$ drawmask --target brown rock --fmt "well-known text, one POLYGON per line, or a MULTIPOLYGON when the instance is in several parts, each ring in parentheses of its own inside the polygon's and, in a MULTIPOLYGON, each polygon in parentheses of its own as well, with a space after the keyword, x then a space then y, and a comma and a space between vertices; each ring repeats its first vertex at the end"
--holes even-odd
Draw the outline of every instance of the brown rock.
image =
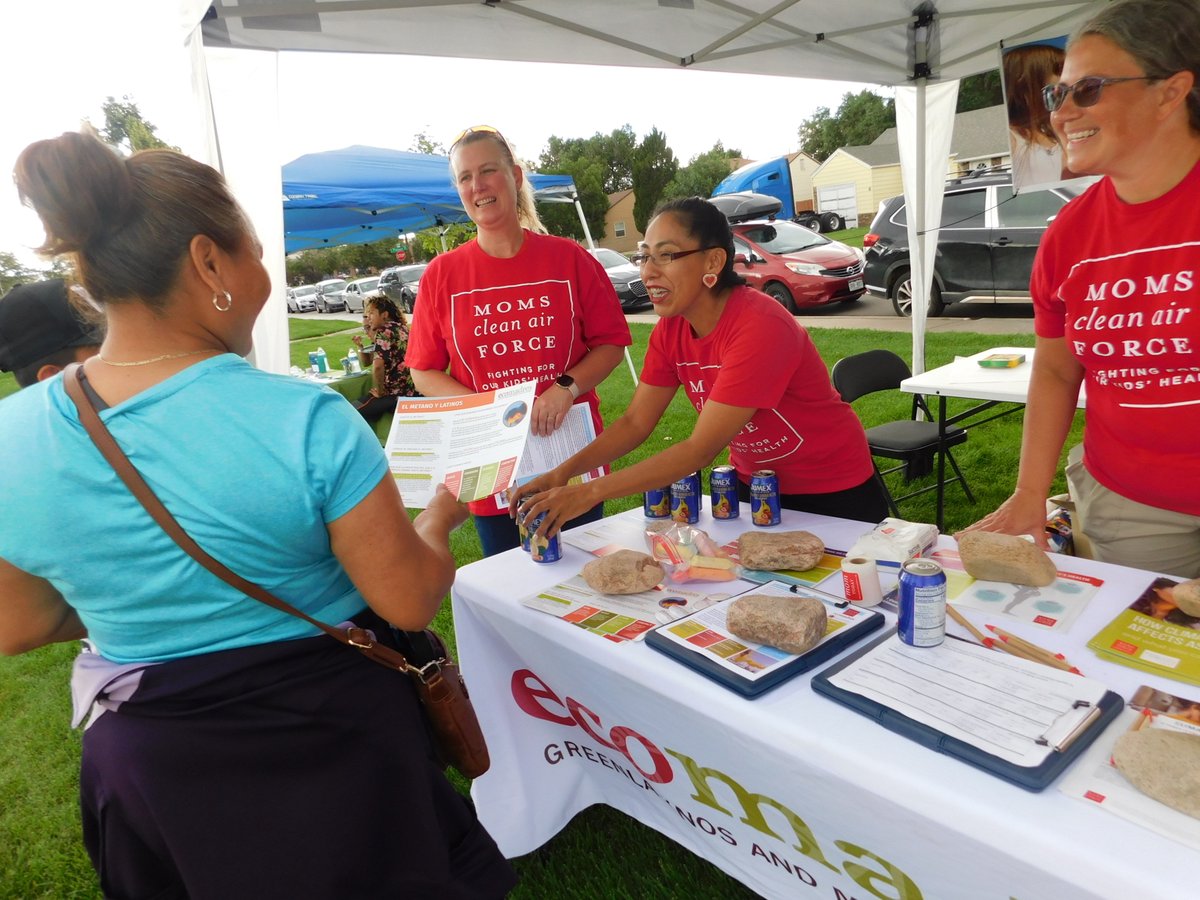
POLYGON ((1035 545, 1019 537, 992 532, 976 531, 958 535, 958 549, 963 566, 967 573, 976 579, 1034 586, 1048 586, 1056 580, 1056 568, 1045 552, 1035 545))
POLYGON ((629 594, 650 590, 659 584, 664 576, 664 569, 648 554, 632 550, 623 549, 586 563, 581 573, 586 583, 593 589, 605 594, 629 594))
POLYGON ((813 568, 826 551, 822 539, 807 531, 773 532, 754 531, 743 533, 738 540, 740 562, 744 567, 755 570, 780 570, 784 569, 803 571, 813 568))
POLYGON ((1178 583, 1172 590, 1172 595, 1176 604, 1181 611, 1190 616, 1200 617, 1200 578, 1178 583))
POLYGON ((1112 758, 1118 769, 1138 790, 1150 797, 1192 817, 1200 818, 1200 736, 1193 734, 1157 728, 1143 728, 1134 732, 1127 732, 1119 737, 1113 749, 1112 758))
POLYGON ((818 643, 826 633, 827 614, 824 605, 817 599, 810 597, 792 597, 752 594, 736 599, 727 609, 727 626, 733 635, 756 643, 772 645, 793 654, 803 653, 818 643))

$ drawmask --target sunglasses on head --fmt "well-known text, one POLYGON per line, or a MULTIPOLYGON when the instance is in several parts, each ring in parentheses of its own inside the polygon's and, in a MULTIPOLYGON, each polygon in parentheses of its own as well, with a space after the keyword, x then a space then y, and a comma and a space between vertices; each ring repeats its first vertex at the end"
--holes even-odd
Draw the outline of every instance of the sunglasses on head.
POLYGON ((453 149, 468 136, 472 134, 485 134, 494 136, 507 147, 507 142, 497 128, 489 125, 477 125, 466 128, 457 134, 451 143, 450 148, 453 149))
POLYGON ((1154 81, 1159 79, 1149 76, 1135 76, 1110 78, 1095 76, 1087 76, 1070 85, 1061 83, 1044 87, 1042 93, 1044 103, 1047 110, 1051 112, 1057 111, 1063 104, 1069 95, 1073 95, 1075 105, 1081 108, 1092 107, 1099 101, 1103 88, 1108 85, 1137 80, 1154 81))

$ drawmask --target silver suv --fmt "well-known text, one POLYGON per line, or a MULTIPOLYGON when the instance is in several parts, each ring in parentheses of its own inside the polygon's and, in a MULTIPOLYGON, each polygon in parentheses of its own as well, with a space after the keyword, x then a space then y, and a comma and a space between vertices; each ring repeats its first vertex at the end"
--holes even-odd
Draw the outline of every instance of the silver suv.
POLYGON ((316 285, 317 291, 315 299, 317 311, 321 313, 326 313, 345 310, 347 308, 344 292, 348 282, 344 279, 336 278, 319 281, 316 285))
MULTIPOLYGON (((985 174, 952 180, 946 185, 927 315, 940 316, 949 303, 994 303, 1013 300, 1030 303, 1029 284, 1034 258, 1043 233, 1062 207, 1098 179, 1082 177, 1052 188, 1014 194, 1009 174, 985 174)), ((891 299, 896 315, 911 316, 912 290, 904 197, 900 196, 883 201, 863 241, 865 252, 865 283, 869 293, 891 299)))

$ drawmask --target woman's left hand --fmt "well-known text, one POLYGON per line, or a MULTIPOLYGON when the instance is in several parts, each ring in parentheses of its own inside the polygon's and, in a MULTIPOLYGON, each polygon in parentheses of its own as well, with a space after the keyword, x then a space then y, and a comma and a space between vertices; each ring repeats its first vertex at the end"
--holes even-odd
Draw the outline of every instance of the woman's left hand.
POLYGON ((534 400, 531 425, 532 433, 539 436, 551 435, 561 425, 574 402, 574 398, 570 391, 556 385, 552 385, 534 400))

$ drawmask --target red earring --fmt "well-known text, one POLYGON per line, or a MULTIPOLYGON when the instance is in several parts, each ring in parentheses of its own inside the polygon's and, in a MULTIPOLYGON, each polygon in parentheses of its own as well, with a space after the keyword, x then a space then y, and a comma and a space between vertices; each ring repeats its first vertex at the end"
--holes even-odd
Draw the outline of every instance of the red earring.
POLYGON ((707 273, 702 277, 702 281, 705 286, 710 289, 714 287, 718 280, 718 276, 713 273, 707 273))

